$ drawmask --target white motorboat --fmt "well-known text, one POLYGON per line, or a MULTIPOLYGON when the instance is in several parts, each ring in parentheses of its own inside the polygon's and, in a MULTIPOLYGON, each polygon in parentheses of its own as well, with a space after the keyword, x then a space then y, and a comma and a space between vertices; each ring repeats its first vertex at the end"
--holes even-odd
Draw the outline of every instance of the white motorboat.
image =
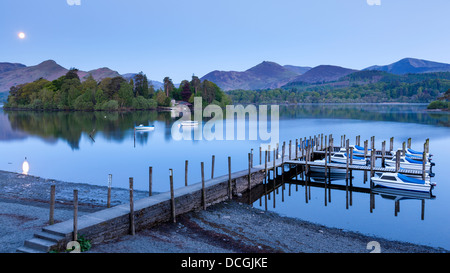
MULTIPOLYGON (((333 163, 339 163, 346 164, 347 162, 347 154, 343 152, 338 152, 331 155, 330 160, 333 163)), ((354 155, 353 154, 352 160, 352 164, 355 165, 360 165, 367 166, 370 162, 370 160, 360 156, 354 155)), ((349 163, 350 165, 350 161, 349 159, 349 163)))
POLYGON ((182 121, 181 124, 181 126, 198 126, 198 121, 191 121, 185 120, 187 121, 182 121))
MULTIPOLYGON (((405 156, 415 160, 421 161, 423 157, 423 153, 407 148, 406 150, 405 148, 405 156)), ((432 155, 428 153, 425 154, 427 155, 425 155, 429 162, 431 162, 432 158, 431 159, 432 155)), ((396 151, 392 151, 390 152, 392 156, 396 156, 396 151)), ((403 153, 403 149, 402 148, 396 149, 401 152, 401 154, 403 153)))
POLYGON ((135 126, 135 130, 138 131, 150 131, 155 129, 154 125, 146 126, 145 126, 142 124, 138 125, 140 126, 135 126))
MULTIPOLYGON (((423 166, 422 167, 423 163, 422 161, 415 160, 409 157, 405 156, 400 156, 400 168, 414 170, 422 170, 423 166)), ((385 159, 385 163, 387 167, 391 168, 395 168, 396 166, 396 156, 395 156, 391 159, 385 159)), ((427 162, 425 164, 425 170, 428 174, 429 173, 431 172, 431 168, 432 164, 433 163, 427 162)))
POLYGON ((425 192, 431 191, 431 189, 437 185, 429 180, 423 180, 415 178, 410 177, 399 173, 382 173, 379 177, 375 176, 371 178, 371 181, 377 186, 385 187, 390 188, 407 190, 425 192))

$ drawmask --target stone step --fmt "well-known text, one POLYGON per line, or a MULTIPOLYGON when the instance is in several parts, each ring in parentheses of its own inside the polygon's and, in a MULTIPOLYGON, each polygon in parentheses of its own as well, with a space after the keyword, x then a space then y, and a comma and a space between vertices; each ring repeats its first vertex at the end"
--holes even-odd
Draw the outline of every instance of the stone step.
POLYGON ((47 232, 43 231, 42 231, 35 234, 34 233, 34 237, 41 239, 42 239, 57 243, 58 242, 64 239, 64 237, 62 236, 47 232))
POLYGON ((37 249, 25 246, 23 246, 19 248, 16 251, 16 252, 21 253, 46 253, 46 252, 38 250, 37 249))
POLYGON ((34 238, 25 241, 24 246, 26 247, 35 249, 39 251, 45 252, 49 252, 51 247, 57 244, 55 242, 44 239, 33 237, 34 238))

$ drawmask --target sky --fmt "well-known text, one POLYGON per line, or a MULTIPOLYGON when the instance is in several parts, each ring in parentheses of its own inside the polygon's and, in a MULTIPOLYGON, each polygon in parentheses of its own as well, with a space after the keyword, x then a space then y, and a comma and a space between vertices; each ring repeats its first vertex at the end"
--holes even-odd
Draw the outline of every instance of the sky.
POLYGON ((190 78, 194 74, 200 77, 214 70, 233 71, 244 71, 264 61, 272 61, 282 65, 313 66, 327 64, 362 70, 368 66, 389 64, 406 57, 410 57, 446 63, 450 63, 450 21, 448 16, 450 9, 450 1, 444 0, 202 0, 1 0, 0 5, 0 62, 22 63, 29 66, 50 59, 67 68, 74 67, 85 71, 103 67, 108 67, 122 74, 144 72, 149 79, 161 81, 168 75, 175 83, 190 78), (17 36, 21 31, 27 35, 23 40, 17 36))

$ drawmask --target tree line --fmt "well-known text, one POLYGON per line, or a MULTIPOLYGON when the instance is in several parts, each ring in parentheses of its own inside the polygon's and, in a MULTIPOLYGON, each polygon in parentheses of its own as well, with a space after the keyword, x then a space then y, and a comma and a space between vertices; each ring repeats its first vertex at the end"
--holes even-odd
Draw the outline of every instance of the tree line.
POLYGON ((265 90, 235 90, 226 92, 234 103, 269 103, 362 103, 395 102, 428 103, 450 88, 450 80, 444 79, 428 79, 423 81, 411 83, 395 81, 391 82, 381 82, 366 84, 354 84, 344 87, 336 87, 332 85, 308 86, 300 88, 281 88, 265 90))
POLYGON ((193 102, 195 97, 201 97, 205 104, 216 104, 223 107, 231 102, 227 95, 214 83, 206 80, 202 81, 194 75, 191 81, 183 80, 177 89, 169 77, 164 78, 164 88, 156 90, 143 72, 136 74, 129 81, 120 76, 105 78, 98 82, 90 74, 84 82, 79 78, 77 69, 71 68, 66 74, 55 80, 51 81, 42 78, 32 82, 11 87, 7 101, 3 107, 9 109, 52 110, 81 110, 85 111, 104 110, 108 111, 123 110, 145 110, 171 106, 171 100, 193 102))

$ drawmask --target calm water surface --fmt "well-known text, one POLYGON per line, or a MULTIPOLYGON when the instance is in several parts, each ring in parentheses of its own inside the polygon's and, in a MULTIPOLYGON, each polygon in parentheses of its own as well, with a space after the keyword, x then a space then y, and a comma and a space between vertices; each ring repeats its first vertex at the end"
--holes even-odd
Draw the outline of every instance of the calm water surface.
MULTIPOLYGON (((184 186, 184 172, 185 160, 189 160, 189 183, 200 182, 200 162, 204 161, 207 178, 211 171, 211 157, 215 154, 215 176, 227 174, 227 157, 232 156, 232 171, 244 170, 247 165, 247 153, 253 148, 255 152, 255 164, 259 163, 259 140, 217 140, 213 141, 199 140, 186 140, 176 141, 172 139, 171 126, 178 118, 175 113, 140 112, 128 113, 61 113, 11 112, 0 110, 0 170, 21 172, 21 166, 26 156, 30 165, 30 175, 66 181, 107 186, 109 173, 113 175, 113 186, 128 188, 128 178, 133 176, 135 189, 148 190, 148 167, 153 166, 153 190, 157 192, 169 191, 169 168, 174 169, 175 188, 184 186), (155 124, 155 131, 134 134, 134 124, 155 124)), ((286 216, 294 217, 325 225, 401 241, 405 241, 450 249, 450 158, 450 115, 446 113, 425 112, 426 105, 339 104, 331 105, 280 106, 280 142, 321 134, 333 134, 336 142, 340 143, 340 136, 345 134, 353 145, 357 135, 361 135, 361 142, 375 136, 377 148, 381 148, 381 142, 394 136, 394 148, 400 147, 411 136, 413 149, 422 150, 424 141, 430 138, 430 149, 433 156, 436 187, 432 193, 433 197, 400 199, 400 211, 395 212, 395 199, 402 196, 374 194, 375 209, 370 210, 370 193, 351 192, 351 204, 347 205, 349 193, 342 190, 332 190, 326 194, 322 187, 310 187, 311 199, 305 198, 305 186, 286 185, 284 193, 280 190, 275 197, 277 202, 275 208, 272 200, 268 201, 267 209, 286 216)), ((368 183, 364 183, 362 174, 354 173, 353 186, 369 188, 368 183)), ((263 199, 252 204, 264 210, 266 206, 263 199)), ((345 180, 334 180, 333 184, 345 184, 345 180)))

